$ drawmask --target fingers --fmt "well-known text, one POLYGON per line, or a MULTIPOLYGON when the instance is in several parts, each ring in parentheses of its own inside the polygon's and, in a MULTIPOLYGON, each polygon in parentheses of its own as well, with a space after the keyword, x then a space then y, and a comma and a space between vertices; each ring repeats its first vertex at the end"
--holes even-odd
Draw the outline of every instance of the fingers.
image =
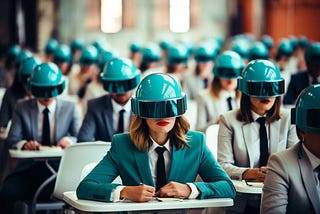
POLYGON ((157 196, 164 197, 176 197, 187 198, 191 194, 191 190, 189 186, 187 184, 183 184, 176 182, 170 182, 164 186, 158 191, 156 193, 157 196))
POLYGON ((40 145, 37 141, 30 141, 26 142, 23 146, 23 150, 38 150, 40 145))

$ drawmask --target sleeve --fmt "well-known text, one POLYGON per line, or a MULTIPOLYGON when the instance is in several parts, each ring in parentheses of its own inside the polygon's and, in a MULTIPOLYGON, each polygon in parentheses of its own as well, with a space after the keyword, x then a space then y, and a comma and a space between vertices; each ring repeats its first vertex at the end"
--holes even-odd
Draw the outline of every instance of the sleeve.
POLYGON ((296 87, 295 82, 298 80, 295 77, 294 73, 291 77, 290 82, 288 86, 288 87, 287 91, 283 99, 283 104, 288 105, 290 105, 294 104, 295 101, 297 97, 296 93, 297 85, 296 87))
POLYGON ((8 90, 7 89, 2 100, 0 111, 0 128, 2 127, 6 128, 10 119, 11 119, 12 115, 12 109, 10 112, 10 108, 9 103, 10 102, 8 90))
POLYGON ((196 182, 194 183, 200 192, 199 199, 214 198, 235 198, 236 192, 232 182, 230 178, 216 160, 206 145, 204 136, 202 133, 201 143, 200 141, 201 151, 201 156, 199 170, 198 172, 203 181, 204 182, 196 182))
POLYGON ((19 141, 23 140, 27 140, 28 139, 23 139, 23 128, 22 113, 23 112, 19 111, 19 105, 15 108, 12 119, 12 123, 9 131, 6 143, 7 148, 10 149, 16 145, 19 141))
POLYGON ((286 167, 286 163, 283 161, 276 155, 272 155, 269 160, 268 165, 268 171, 264 183, 261 205, 261 213, 267 214, 280 213, 286 213, 288 201, 289 182, 289 178, 286 167))
POLYGON ((112 194, 113 192, 119 184, 111 183, 119 174, 118 169, 120 158, 118 152, 120 148, 118 148, 116 140, 115 141, 113 137, 111 148, 105 156, 91 172, 82 180, 77 188, 76 192, 79 199, 93 200, 98 201, 108 202, 112 202, 113 200, 112 194))
POLYGON ((79 132, 77 137, 77 141, 80 142, 84 142, 93 141, 94 139, 95 134, 96 130, 96 124, 94 118, 94 114, 93 110, 96 109, 90 104, 90 100, 88 103, 88 109, 86 113, 83 121, 79 132))
POLYGON ((74 104, 72 109, 74 110, 71 112, 72 116, 72 119, 71 124, 69 128, 69 134, 68 138, 74 143, 76 143, 77 139, 77 137, 81 124, 81 111, 79 107, 75 104, 74 104))
MULTIPOLYGON (((218 136, 218 161, 231 178, 237 180, 242 180, 242 174, 249 168, 243 167, 239 167, 235 165, 235 160, 233 148, 234 138, 235 134, 234 133, 234 128, 231 123, 231 122, 228 121, 226 114, 222 114, 220 117, 219 129, 218 136)), ((227 115, 230 116, 232 115, 227 115)))
POLYGON ((205 130, 207 126, 207 122, 209 118, 206 117, 208 116, 207 112, 206 107, 207 109, 202 93, 200 93, 196 96, 197 108, 197 113, 196 130, 203 131, 205 130))

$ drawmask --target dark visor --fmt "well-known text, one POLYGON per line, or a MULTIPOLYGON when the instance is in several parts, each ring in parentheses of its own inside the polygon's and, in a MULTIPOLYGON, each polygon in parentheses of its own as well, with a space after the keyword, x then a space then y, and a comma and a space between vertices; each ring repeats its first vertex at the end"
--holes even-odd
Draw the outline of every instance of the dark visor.
POLYGON ((263 97, 273 97, 282 95, 284 92, 284 80, 279 80, 281 81, 269 82, 253 82, 239 81, 242 83, 238 86, 240 86, 242 91, 243 92, 250 96, 263 97))
POLYGON ((31 92, 35 97, 46 98, 54 97, 62 93, 64 89, 64 84, 59 84, 61 85, 53 86, 48 86, 42 87, 44 86, 39 86, 31 85, 31 92))
POLYGON ((114 81, 104 80, 102 79, 103 86, 105 90, 111 93, 124 93, 133 89, 137 86, 139 82, 139 78, 138 77, 134 77, 134 78, 127 80, 114 81))
POLYGON ((184 96, 183 98, 161 101, 145 101, 147 102, 136 100, 138 99, 131 99, 132 109, 133 113, 138 115, 143 118, 166 118, 179 116, 185 113, 186 109, 186 97, 184 96))
POLYGON ((216 68, 217 70, 216 69, 219 78, 226 78, 230 79, 233 78, 237 78, 239 76, 242 69, 238 69, 226 68, 216 68))

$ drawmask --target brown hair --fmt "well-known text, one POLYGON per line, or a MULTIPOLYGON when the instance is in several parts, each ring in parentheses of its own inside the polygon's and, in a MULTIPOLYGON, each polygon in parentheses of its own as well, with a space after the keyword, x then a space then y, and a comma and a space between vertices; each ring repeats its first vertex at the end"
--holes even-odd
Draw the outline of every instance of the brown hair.
MULTIPOLYGON (((129 130, 130 136, 131 139, 138 150, 143 151, 147 151, 149 139, 149 127, 147 126, 146 119, 141 118, 137 115, 133 115, 131 121, 129 130)), ((175 124, 173 128, 169 133, 169 136, 172 143, 174 143, 177 148, 180 149, 184 147, 185 146, 189 146, 188 144, 188 140, 186 137, 186 135, 190 128, 190 125, 185 116, 180 116, 176 118, 175 124)))
MULTIPOLYGON (((237 114, 236 118, 240 121, 244 121, 245 123, 249 123, 254 122, 251 111, 251 105, 250 96, 246 95, 247 94, 242 94, 240 102, 240 108, 237 114)), ((280 112, 281 102, 282 102, 280 96, 278 96, 277 98, 276 96, 275 102, 271 109, 268 111, 267 112, 266 121, 267 123, 271 123, 281 118, 280 112)))
MULTIPOLYGON (((220 78, 216 77, 214 77, 214 78, 211 82, 209 89, 210 94, 214 97, 217 98, 221 97, 220 96, 220 92, 222 89, 221 83, 220 82, 220 78)), ((241 96, 241 92, 239 90, 235 89, 236 93, 236 99, 239 99, 241 96)))

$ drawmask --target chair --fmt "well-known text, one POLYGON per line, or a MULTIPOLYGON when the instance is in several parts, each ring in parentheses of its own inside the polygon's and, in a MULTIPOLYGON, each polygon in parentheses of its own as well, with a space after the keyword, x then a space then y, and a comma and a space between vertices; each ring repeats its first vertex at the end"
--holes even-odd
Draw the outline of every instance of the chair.
POLYGON ((206 143, 209 149, 212 153, 217 160, 217 153, 218 139, 218 135, 219 125, 217 124, 212 124, 207 128, 205 132, 206 138, 206 143))
POLYGON ((39 203, 33 202, 27 209, 25 204, 20 205, 20 209, 24 210, 29 209, 30 213, 34 213, 39 210, 61 210, 65 207, 65 203, 63 201, 63 193, 67 191, 75 191, 82 178, 81 179, 81 174, 85 166, 90 163, 95 162, 99 162, 104 156, 111 147, 111 142, 106 142, 99 141, 95 142, 87 142, 74 144, 66 148, 62 156, 56 178, 55 185, 53 193, 53 200, 49 202, 43 203, 39 203))

